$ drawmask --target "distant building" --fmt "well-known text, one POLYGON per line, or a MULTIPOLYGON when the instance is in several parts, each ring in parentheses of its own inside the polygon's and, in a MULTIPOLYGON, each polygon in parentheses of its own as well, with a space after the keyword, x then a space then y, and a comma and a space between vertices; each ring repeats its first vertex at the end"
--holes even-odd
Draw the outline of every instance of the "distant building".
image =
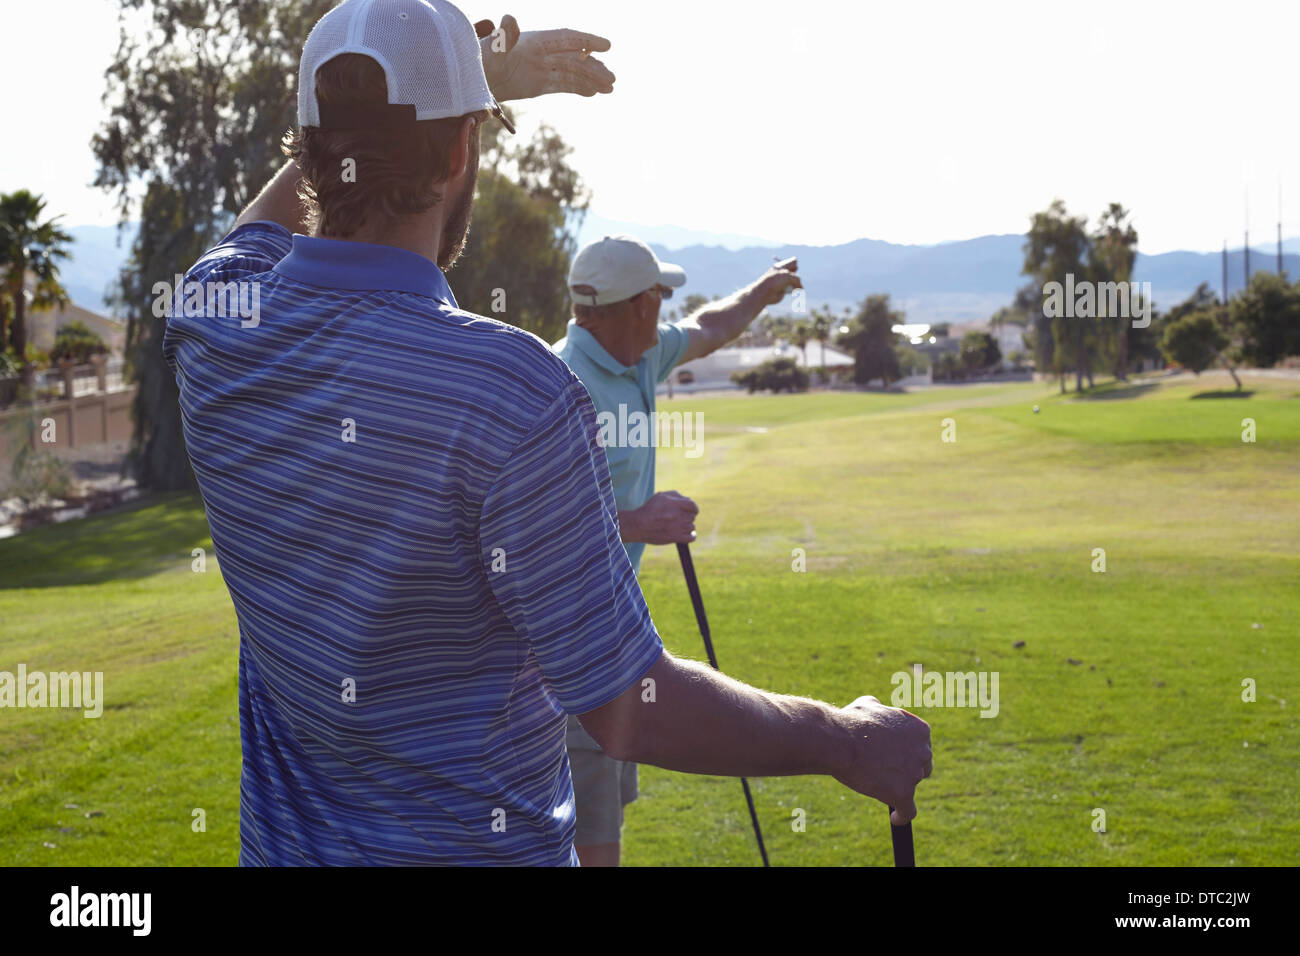
POLYGON ((1003 324, 995 328, 991 327, 985 330, 992 334, 996 340, 1002 356, 1002 368, 1011 367, 1012 363, 1010 357, 1014 352, 1023 352, 1027 354, 1029 350, 1024 341, 1025 326, 1010 324, 1003 324))
MULTIPOLYGON (((673 390, 685 392, 704 390, 739 388, 730 378, 733 373, 749 370, 766 361, 776 358, 793 358, 798 365, 812 371, 822 367, 822 345, 816 341, 810 342, 806 348, 807 360, 798 348, 784 341, 778 341, 775 345, 752 347, 728 347, 720 349, 707 356, 678 366, 672 373, 673 390)), ((828 371, 855 365, 853 357, 827 344, 825 351, 825 366, 828 371)), ((658 387, 662 391, 668 391, 666 382, 658 387)))
MULTIPOLYGON (((57 330, 73 322, 80 322, 100 336, 111 353, 120 357, 125 349, 126 323, 70 303, 66 306, 50 309, 32 310, 30 298, 25 317, 29 344, 47 353, 53 348, 57 330)), ((28 280, 28 292, 32 290, 33 280, 29 273, 28 280)))

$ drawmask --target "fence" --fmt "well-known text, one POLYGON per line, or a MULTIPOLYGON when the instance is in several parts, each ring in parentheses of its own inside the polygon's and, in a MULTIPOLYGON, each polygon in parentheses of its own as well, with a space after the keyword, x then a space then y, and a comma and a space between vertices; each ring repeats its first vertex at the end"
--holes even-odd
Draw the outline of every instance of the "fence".
POLYGON ((122 360, 99 356, 83 367, 66 364, 33 376, 34 402, 15 402, 19 384, 13 379, 0 380, 0 461, 11 461, 22 441, 44 442, 44 448, 67 449, 129 439, 132 431, 130 413, 137 386, 125 384, 122 360))

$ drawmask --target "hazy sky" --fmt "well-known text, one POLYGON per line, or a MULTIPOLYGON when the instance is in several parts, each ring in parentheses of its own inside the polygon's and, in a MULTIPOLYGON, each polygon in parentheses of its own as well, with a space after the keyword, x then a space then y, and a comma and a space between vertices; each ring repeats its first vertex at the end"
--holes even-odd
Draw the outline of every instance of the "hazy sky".
MULTIPOLYGON (((1144 252, 1219 249, 1224 238, 1240 244, 1248 189, 1253 244, 1269 245, 1275 232, 1279 175, 1290 195, 1283 217, 1285 235, 1300 235, 1300 135, 1295 44, 1300 34, 1300 3, 1289 2, 849 2, 734 0, 663 0, 650 6, 609 0, 535 0, 492 9, 464 6, 471 19, 513 11, 524 29, 567 25, 605 35, 614 45, 604 59, 618 77, 614 94, 590 100, 568 96, 525 101, 522 135, 548 121, 577 149, 572 159, 594 192, 593 210, 608 218, 824 245, 865 237, 918 244, 1025 230, 1029 215, 1058 196, 1092 219, 1113 199, 1131 208, 1144 252)), ((88 187, 95 169, 88 143, 102 116, 103 73, 118 42, 113 0, 2 1, 8 42, 0 66, 6 100, 6 144, 0 151, 0 191, 26 187, 43 193, 68 224, 114 222, 108 197, 88 187)))

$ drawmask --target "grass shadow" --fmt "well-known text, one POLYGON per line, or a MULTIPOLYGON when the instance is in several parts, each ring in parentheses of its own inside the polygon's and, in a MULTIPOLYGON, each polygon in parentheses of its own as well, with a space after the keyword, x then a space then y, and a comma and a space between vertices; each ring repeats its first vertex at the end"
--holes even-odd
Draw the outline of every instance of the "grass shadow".
POLYGON ((1193 399, 1242 399, 1250 397, 1256 393, 1251 390, 1212 390, 1195 393, 1189 397, 1193 399))
POLYGON ((1160 387, 1159 383, 1143 383, 1133 384, 1109 383, 1102 385, 1096 386, 1082 393, 1075 393, 1073 401, 1095 401, 1135 399, 1160 387))
POLYGON ((192 547, 203 547, 212 553, 209 527, 201 498, 196 493, 176 492, 140 499, 121 507, 63 523, 45 525, 0 541, 0 590, 24 588, 64 587, 146 577, 169 568, 185 568, 190 564, 192 547))

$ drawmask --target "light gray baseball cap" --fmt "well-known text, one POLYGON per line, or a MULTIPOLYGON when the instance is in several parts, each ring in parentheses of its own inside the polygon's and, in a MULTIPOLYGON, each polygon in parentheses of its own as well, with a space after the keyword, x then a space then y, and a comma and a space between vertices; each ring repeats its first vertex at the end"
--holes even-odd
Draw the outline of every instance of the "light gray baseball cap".
POLYGON ((580 249, 575 257, 569 274, 568 283, 574 302, 585 305, 603 305, 624 301, 657 285, 678 289, 686 283, 686 274, 679 265, 660 262, 647 244, 629 235, 608 235, 580 249))

